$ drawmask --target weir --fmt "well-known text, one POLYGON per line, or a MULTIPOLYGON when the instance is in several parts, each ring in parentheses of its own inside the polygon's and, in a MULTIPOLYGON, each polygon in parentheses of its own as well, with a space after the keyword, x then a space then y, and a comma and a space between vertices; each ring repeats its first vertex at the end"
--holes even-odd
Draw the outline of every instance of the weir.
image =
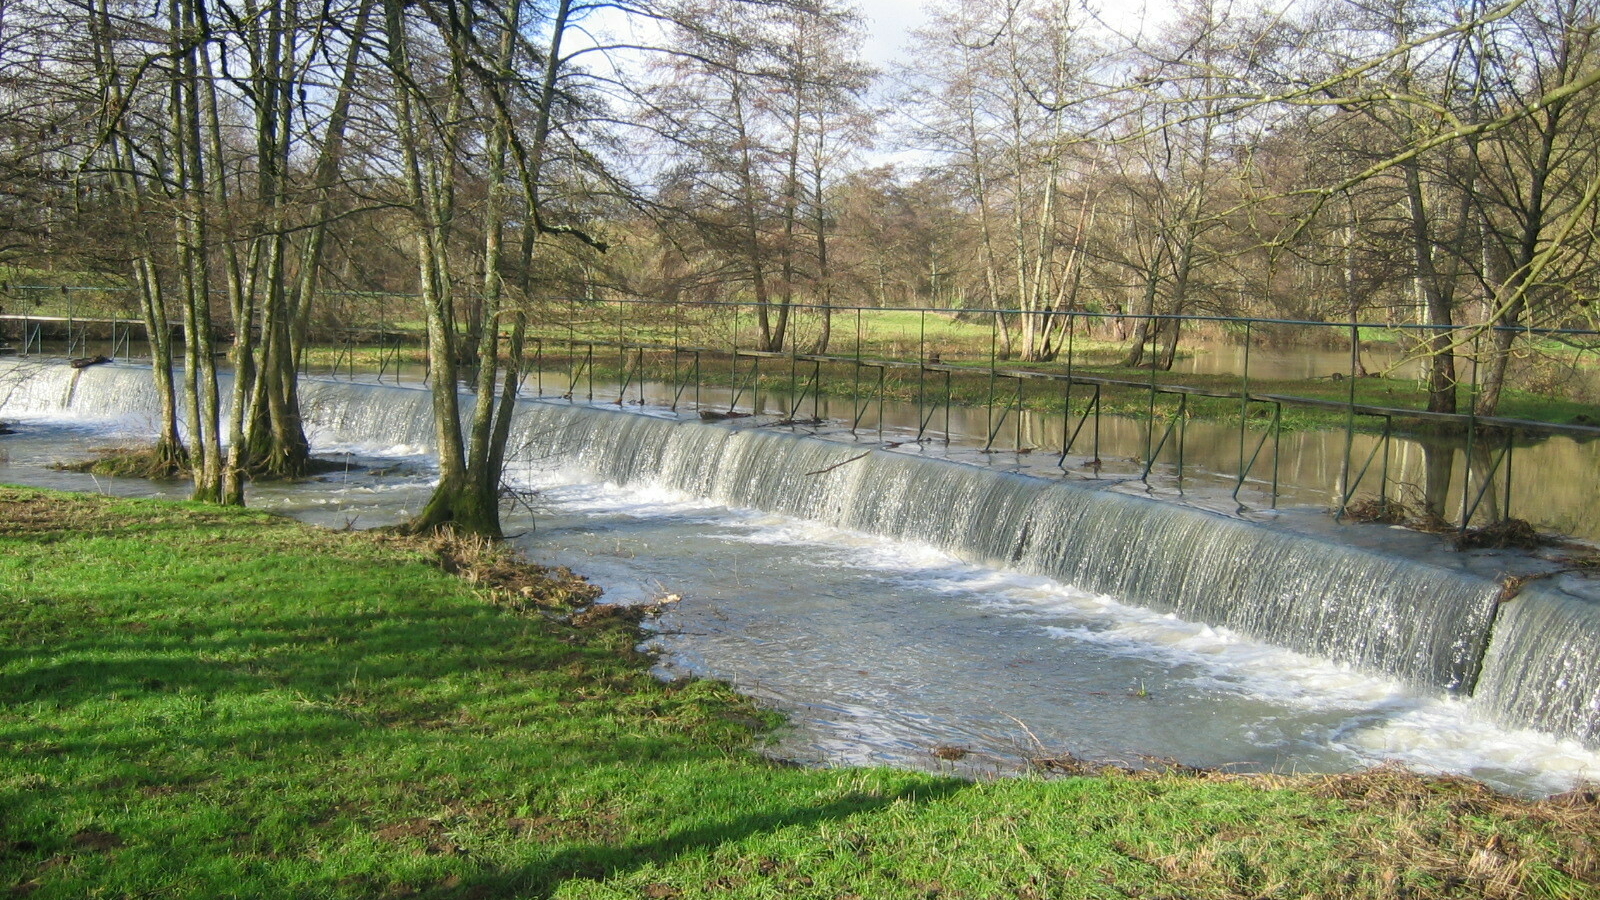
MULTIPOLYGON (((659 486, 734 507, 747 507, 935 547, 970 562, 1038 574, 1096 592, 1429 688, 1471 698, 1507 726, 1528 727, 1600 745, 1600 607, 1558 579, 1530 583, 1513 601, 1499 603, 1500 584, 1471 572, 1190 508, 1090 487, 753 426, 752 421, 708 422, 556 402, 521 402, 512 435, 511 466, 558 468, 579 479, 659 486)), ((148 370, 116 367, 75 370, 62 366, 20 367, 0 361, 0 414, 57 413, 87 419, 122 419, 135 426, 155 411, 148 370)), ((382 442, 428 453, 433 443, 428 394, 418 389, 307 379, 301 393, 315 442, 382 442)))

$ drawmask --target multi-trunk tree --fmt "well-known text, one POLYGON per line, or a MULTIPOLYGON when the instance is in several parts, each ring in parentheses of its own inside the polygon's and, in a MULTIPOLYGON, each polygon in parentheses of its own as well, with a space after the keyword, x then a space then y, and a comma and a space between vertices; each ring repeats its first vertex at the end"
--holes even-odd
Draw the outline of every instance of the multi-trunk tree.
POLYGON ((79 146, 78 173, 86 183, 101 184, 121 218, 126 265, 146 321, 158 387, 167 407, 157 449, 173 468, 186 464, 193 471, 196 497, 238 504, 250 476, 292 477, 303 473, 310 453, 301 424, 295 379, 302 324, 317 288, 321 237, 332 214, 327 198, 340 179, 343 139, 359 62, 369 42, 370 1, 311 9, 297 0, 209 4, 171 0, 155 9, 108 0, 92 0, 57 20, 69 33, 81 15, 88 22, 79 56, 92 76, 85 81, 97 107, 79 146), (182 403, 176 401, 168 322, 175 317, 183 323, 182 403), (227 340, 233 373, 230 403, 223 402, 217 365, 219 340, 227 340), (318 160, 311 172, 296 169, 296 158, 308 153, 318 160), (179 406, 187 435, 186 446, 178 436, 179 406))

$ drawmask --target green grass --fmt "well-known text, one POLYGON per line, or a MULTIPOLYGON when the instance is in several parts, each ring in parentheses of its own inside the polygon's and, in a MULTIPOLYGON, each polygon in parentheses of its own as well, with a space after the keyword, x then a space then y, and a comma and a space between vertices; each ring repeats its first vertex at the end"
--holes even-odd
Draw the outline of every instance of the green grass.
POLYGON ((475 568, 477 584, 443 573, 432 548, 390 537, 318 531, 255 512, 0 488, 0 895, 36 897, 682 897, 951 898, 1595 896, 1600 815, 1592 808, 1508 800, 1469 782, 1429 781, 1393 772, 1334 778, 1265 778, 1112 772, 1102 776, 969 782, 934 774, 875 769, 804 770, 765 761, 750 750, 769 718, 716 683, 654 681, 626 617, 580 628, 545 596, 547 582, 504 560, 475 568))

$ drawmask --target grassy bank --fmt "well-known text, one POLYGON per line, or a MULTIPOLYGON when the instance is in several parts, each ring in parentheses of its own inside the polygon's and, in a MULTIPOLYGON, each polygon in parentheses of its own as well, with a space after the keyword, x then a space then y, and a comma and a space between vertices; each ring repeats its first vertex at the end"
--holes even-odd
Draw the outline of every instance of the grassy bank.
POLYGON ((650 677, 629 618, 569 614, 586 596, 581 583, 470 552, 372 535, 317 531, 258 513, 0 488, 0 893, 16 897, 783 897, 850 898, 1129 897, 1600 897, 1600 813, 1591 801, 1523 803, 1465 781, 1427 781, 1398 773, 1293 778, 1114 773, 973 783, 932 774, 879 770, 805 770, 766 761, 751 750, 768 717, 715 683, 660 683, 650 677))

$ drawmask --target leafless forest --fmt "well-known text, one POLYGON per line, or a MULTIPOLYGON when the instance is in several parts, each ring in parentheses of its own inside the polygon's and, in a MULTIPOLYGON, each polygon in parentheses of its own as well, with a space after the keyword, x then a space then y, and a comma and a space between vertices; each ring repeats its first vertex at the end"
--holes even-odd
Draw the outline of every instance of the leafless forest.
POLYGON ((850 8, 796 0, 667 0, 612 3, 424 0, 0 0, 0 265, 12 280, 52 276, 129 285, 132 311, 153 322, 182 320, 192 340, 169 341, 153 327, 157 375, 172 399, 164 445, 193 462, 200 495, 237 500, 250 472, 296 473, 306 460, 293 376, 307 326, 328 291, 389 291, 418 295, 413 319, 426 325, 440 433, 441 490, 418 526, 491 520, 506 424, 526 336, 552 297, 740 301, 758 312, 761 342, 788 348, 791 308, 860 305, 1016 310, 1005 350, 1016 360, 1050 360, 1062 347, 1054 311, 1125 313, 1126 364, 1171 366, 1181 328, 1138 315, 1193 314, 1422 325, 1430 409, 1458 411, 1457 366, 1470 337, 1478 355, 1477 412, 1494 413, 1512 360, 1555 340, 1527 329, 1595 327, 1600 169, 1596 0, 1310 0, 1290 6, 1182 0, 1166 23, 1134 34, 1068 2, 943 0, 894 72, 863 65, 861 17, 850 8), (226 350, 236 367, 234 416, 219 417, 215 360, 226 350), (458 372, 479 386, 466 401, 453 392, 458 372), (477 404, 462 427, 457 403, 477 404))

